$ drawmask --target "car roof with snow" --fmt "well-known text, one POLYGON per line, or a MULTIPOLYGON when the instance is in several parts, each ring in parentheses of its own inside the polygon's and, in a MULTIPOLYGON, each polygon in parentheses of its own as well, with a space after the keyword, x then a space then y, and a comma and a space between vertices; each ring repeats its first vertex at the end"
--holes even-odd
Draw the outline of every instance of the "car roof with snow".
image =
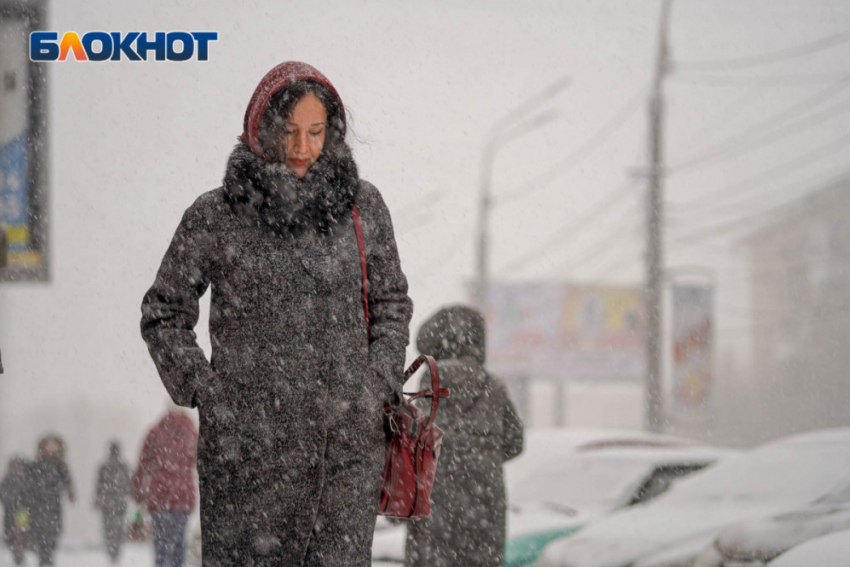
POLYGON ((730 451, 709 447, 679 438, 630 431, 602 430, 568 430, 530 431, 526 441, 526 453, 506 465, 508 496, 512 505, 544 502, 585 512, 604 512, 623 504, 620 500, 625 494, 658 466, 701 468, 713 462, 730 451))
POLYGON ((751 518, 759 518, 813 501, 827 493, 850 476, 850 429, 837 429, 809 433, 779 440, 746 452, 723 459, 719 463, 676 484, 665 494, 643 506, 621 511, 593 522, 574 537, 550 545, 543 553, 546 566, 593 567, 617 567, 681 544, 686 541, 716 533, 725 526, 751 518))
POLYGON ((768 567, 802 567, 835 566, 846 565, 850 552, 850 530, 845 530, 811 540, 792 549, 770 563, 768 567))

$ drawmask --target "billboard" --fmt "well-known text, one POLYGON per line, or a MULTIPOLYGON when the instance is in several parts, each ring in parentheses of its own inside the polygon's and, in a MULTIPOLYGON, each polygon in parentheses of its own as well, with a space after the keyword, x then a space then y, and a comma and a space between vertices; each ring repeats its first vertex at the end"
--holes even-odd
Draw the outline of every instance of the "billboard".
POLYGON ((673 402, 675 408, 686 410, 705 408, 710 401, 713 378, 713 323, 712 308, 713 292, 712 287, 705 285, 695 285, 673 284, 672 289, 673 388, 673 402))
POLYGON ((642 381, 645 373, 645 354, 643 346, 642 329, 644 318, 644 305, 642 293, 638 288, 626 286, 576 285, 560 283, 493 283, 489 288, 486 314, 488 334, 488 366, 495 372, 505 376, 541 378, 559 380, 609 380, 642 381))
POLYGON ((39 29, 43 20, 43 3, 23 2, 11 2, 0 0, 0 229, 3 233, 6 265, 0 272, 0 280, 9 281, 47 280, 48 276, 47 264, 46 143, 45 69, 29 60, 28 44, 30 32, 39 29))

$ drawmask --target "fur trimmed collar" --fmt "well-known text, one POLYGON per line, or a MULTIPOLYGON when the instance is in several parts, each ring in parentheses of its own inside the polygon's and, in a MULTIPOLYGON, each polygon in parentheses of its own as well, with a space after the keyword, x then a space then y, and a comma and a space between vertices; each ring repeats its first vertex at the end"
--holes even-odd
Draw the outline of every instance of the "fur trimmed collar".
POLYGON ((359 187, 359 180, 356 165, 347 145, 339 156, 331 156, 324 151, 303 178, 299 179, 281 163, 270 163, 253 153, 244 142, 236 145, 229 158, 224 179, 224 190, 226 198, 235 212, 259 221, 281 234, 299 235, 309 228, 313 228, 320 232, 328 232, 333 225, 350 216, 359 187))

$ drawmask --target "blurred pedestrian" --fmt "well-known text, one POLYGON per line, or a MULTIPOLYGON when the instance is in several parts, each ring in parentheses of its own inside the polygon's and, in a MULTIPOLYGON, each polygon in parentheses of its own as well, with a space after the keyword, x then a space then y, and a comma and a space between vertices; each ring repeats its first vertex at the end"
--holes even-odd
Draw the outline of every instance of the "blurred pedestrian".
POLYGON ((61 496, 64 491, 71 503, 75 502, 73 483, 65 459, 65 444, 60 436, 52 434, 44 437, 39 441, 36 460, 31 464, 31 474, 32 490, 31 501, 32 505, 30 510, 32 541, 42 567, 53 565, 54 555, 62 529, 62 513, 61 496))
POLYGON ((127 500, 131 493, 131 480, 128 467, 121 457, 120 444, 114 441, 109 444, 109 453, 107 459, 99 468, 96 485, 94 506, 102 513, 102 524, 105 547, 112 563, 117 563, 124 536, 124 525, 127 506, 127 500))
POLYGON ((487 372, 485 365, 485 326, 483 318, 476 310, 463 306, 453 306, 440 310, 422 325, 417 338, 417 351, 433 356, 437 360, 442 387, 451 388, 451 397, 441 401, 438 422, 444 433, 440 459, 432 494, 432 512, 430 517, 409 523, 405 557, 405 567, 502 567, 504 558, 506 511, 506 501, 502 464, 520 454, 523 447, 523 426, 502 382, 487 372))
POLYGON ((13 554, 15 565, 23 564, 25 550, 30 546, 30 500, 32 492, 29 471, 29 463, 21 456, 11 458, 6 474, 0 484, 0 500, 4 508, 4 541, 13 554))
POLYGON ((258 85, 245 113, 242 137, 228 159, 223 187, 200 196, 185 214, 142 305, 142 332, 164 383, 175 403, 198 406, 202 433, 198 450, 204 561, 216 565, 283 565, 290 567, 322 565, 369 566, 386 446, 383 403, 400 404, 400 388, 412 309, 388 211, 377 188, 358 177, 357 166, 345 141, 346 125, 342 100, 328 79, 306 63, 285 62, 272 69, 258 85), (211 285, 210 331, 213 347, 211 363, 207 361, 192 331, 198 320, 198 299, 211 285), (360 212, 368 286, 364 286, 355 217, 360 212), (368 297, 368 333, 364 310, 364 290, 368 297))
POLYGON ((194 473, 196 458, 197 431, 190 417, 183 411, 176 407, 170 411, 150 430, 145 439, 137 468, 133 477, 133 497, 140 504, 144 505, 151 514, 155 552, 156 567, 182 567, 185 559, 185 530, 188 519, 196 504, 194 473))

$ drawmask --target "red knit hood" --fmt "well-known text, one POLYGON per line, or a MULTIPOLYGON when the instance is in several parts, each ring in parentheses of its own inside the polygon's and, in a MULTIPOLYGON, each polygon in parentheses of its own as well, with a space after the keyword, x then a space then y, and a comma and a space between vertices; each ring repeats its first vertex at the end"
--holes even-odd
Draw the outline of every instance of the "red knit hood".
POLYGON ((246 111, 243 123, 243 132, 240 138, 251 150, 255 155, 272 162, 264 153, 259 138, 259 132, 261 120, 272 96, 294 82, 302 80, 312 80, 328 89, 333 96, 339 101, 341 112, 341 119, 345 128, 345 115, 342 101, 338 93, 332 84, 323 74, 313 67, 303 62, 288 61, 277 65, 265 75, 256 88, 246 111))

